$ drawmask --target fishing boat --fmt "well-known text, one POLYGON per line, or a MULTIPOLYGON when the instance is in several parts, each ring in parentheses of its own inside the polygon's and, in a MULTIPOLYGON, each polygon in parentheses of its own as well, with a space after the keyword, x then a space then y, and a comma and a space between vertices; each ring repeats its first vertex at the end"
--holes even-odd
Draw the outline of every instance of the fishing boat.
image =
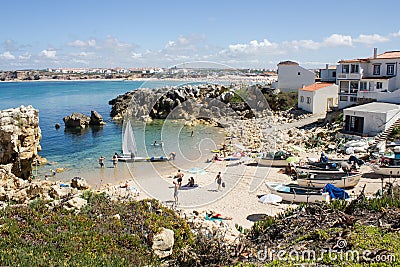
POLYGON ((278 151, 276 152, 268 152, 260 154, 259 156, 255 158, 256 163, 257 161, 258 166, 275 167, 285 167, 289 164, 286 160, 290 155, 287 153, 283 151, 278 151))
POLYGON ((310 164, 300 165, 296 167, 296 171, 301 172, 306 172, 326 174, 341 174, 345 172, 341 168, 340 164, 334 163, 326 164, 328 163, 317 163, 319 164, 313 163, 315 164, 310 164))
POLYGON ((372 168, 375 173, 381 175, 385 176, 400 177, 400 146, 396 146, 392 148, 394 153, 390 155, 385 155, 382 157, 380 159, 376 164, 371 165, 372 168))
POLYGON ((304 203, 325 202, 329 202, 330 198, 329 193, 322 193, 322 191, 311 188, 301 187, 297 185, 289 184, 290 185, 285 185, 281 183, 271 182, 267 182, 266 184, 273 194, 277 195, 281 197, 283 201, 289 202, 304 203))
POLYGON ((333 175, 327 175, 311 173, 302 173, 305 175, 298 174, 297 178, 297 182, 299 186, 316 188, 320 189, 324 188, 325 185, 329 183, 333 185, 338 188, 350 188, 355 187, 358 183, 360 179, 362 174, 359 172, 349 172, 351 173, 346 173, 338 175, 339 174, 333 175))

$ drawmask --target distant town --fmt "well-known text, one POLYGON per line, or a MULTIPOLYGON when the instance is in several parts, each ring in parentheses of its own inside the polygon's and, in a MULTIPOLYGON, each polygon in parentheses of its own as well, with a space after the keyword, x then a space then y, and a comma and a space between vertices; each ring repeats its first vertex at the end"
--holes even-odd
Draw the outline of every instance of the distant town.
POLYGON ((55 80, 77 80, 100 79, 121 79, 132 80, 140 78, 174 79, 189 78, 220 77, 228 75, 232 75, 246 77, 263 76, 265 77, 276 76, 277 74, 276 70, 266 69, 240 69, 236 70, 232 69, 207 69, 179 68, 175 67, 171 68, 154 68, 150 67, 148 68, 64 68, 59 68, 53 69, 49 68, 40 70, 29 69, 25 70, 0 71, 0 81, 20 81, 55 80))

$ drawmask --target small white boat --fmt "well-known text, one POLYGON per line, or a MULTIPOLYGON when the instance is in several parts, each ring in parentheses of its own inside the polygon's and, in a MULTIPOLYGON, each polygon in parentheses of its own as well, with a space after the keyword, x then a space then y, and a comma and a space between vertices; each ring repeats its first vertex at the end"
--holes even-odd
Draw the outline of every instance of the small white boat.
POLYGON ((138 154, 137 148, 132 127, 132 126, 129 119, 126 119, 127 122, 124 126, 124 130, 122 138, 122 155, 117 155, 117 157, 118 161, 125 162, 155 162, 166 161, 170 160, 170 157, 162 156, 144 157, 140 157, 134 156, 138 154))
POLYGON ((375 173, 381 175, 386 176, 399 177, 400 175, 400 154, 396 149, 394 155, 382 157, 379 164, 370 165, 375 173))
POLYGON ((301 187, 294 185, 285 185, 281 183, 271 182, 267 182, 266 184, 273 194, 277 195, 281 197, 283 201, 290 202, 304 203, 325 202, 329 202, 330 198, 329 193, 322 193, 322 191, 311 188, 307 188, 301 187))
POLYGON ((400 166, 393 166, 375 165, 371 165, 372 168, 375 173, 381 175, 385 176, 400 177, 400 166))
POLYGON ((118 161, 125 162, 143 162, 148 161, 148 158, 144 157, 131 157, 131 155, 121 155, 117 156, 118 161))
POLYGON ((348 173, 350 174, 346 174, 343 176, 332 176, 316 174, 311 174, 305 177, 298 176, 297 181, 297 182, 299 186, 305 187, 309 187, 321 189, 325 187, 325 185, 329 183, 339 188, 350 188, 355 187, 358 183, 361 177, 361 173, 348 173))
POLYGON ((277 152, 269 152, 263 153, 257 157, 256 156, 255 160, 259 166, 272 167, 286 167, 289 162, 285 160, 289 155, 284 151, 279 151, 277 152))

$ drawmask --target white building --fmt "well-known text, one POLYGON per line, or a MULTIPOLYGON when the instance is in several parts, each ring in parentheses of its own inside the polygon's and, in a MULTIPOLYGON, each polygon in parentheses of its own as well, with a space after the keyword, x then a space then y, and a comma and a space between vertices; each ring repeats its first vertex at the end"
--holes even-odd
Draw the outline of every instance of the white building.
POLYGON ((314 83, 314 84, 300 88, 298 92, 298 108, 305 110, 314 114, 325 114, 325 113, 338 105, 338 85, 331 83, 314 83))
POLYGON ((336 65, 332 66, 328 66, 330 65, 328 64, 327 63, 325 69, 321 69, 319 70, 320 76, 320 82, 328 82, 335 83, 336 81, 337 66, 336 65))
POLYGON ((383 102, 400 103, 400 77, 399 73, 400 67, 400 51, 390 51, 377 55, 377 50, 375 47, 373 56, 368 58, 345 60, 341 60, 337 69, 337 83, 339 86, 339 108, 347 107, 363 100, 374 100, 383 102))
POLYGON ((366 104, 357 106, 344 109, 343 111, 344 125, 344 129, 346 133, 374 136, 387 129, 397 121, 400 117, 400 105, 393 104, 389 103, 374 102, 366 104))
POLYGON ((276 87, 283 91, 295 91, 299 88, 313 84, 315 81, 315 74, 311 71, 299 66, 299 64, 295 62, 291 61, 286 61, 278 63, 278 81, 276 87))

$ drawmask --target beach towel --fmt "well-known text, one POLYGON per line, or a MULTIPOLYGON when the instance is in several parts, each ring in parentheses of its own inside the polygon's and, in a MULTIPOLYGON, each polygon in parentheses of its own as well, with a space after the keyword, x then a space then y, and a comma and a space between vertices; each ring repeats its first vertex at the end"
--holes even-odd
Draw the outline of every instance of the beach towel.
POLYGON ((323 190, 324 193, 327 192, 329 193, 331 199, 348 199, 349 197, 348 193, 344 190, 340 188, 338 188, 331 184, 326 184, 323 190))
POLYGON ((211 219, 207 213, 205 217, 206 220, 215 221, 221 221, 224 219, 220 218, 213 218, 215 217, 212 218, 211 219))

